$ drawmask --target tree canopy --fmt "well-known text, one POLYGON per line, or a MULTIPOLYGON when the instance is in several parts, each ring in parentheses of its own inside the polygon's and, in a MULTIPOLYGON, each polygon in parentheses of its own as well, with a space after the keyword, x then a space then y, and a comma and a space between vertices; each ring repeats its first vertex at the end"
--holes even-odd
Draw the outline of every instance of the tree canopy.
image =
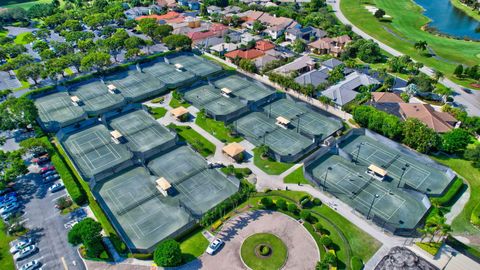
POLYGON ((156 248, 154 254, 154 262, 158 265, 164 267, 171 267, 180 265, 182 262, 182 253, 180 248, 180 244, 176 241, 172 239, 168 239, 170 240, 165 240, 159 243, 156 248))
POLYGON ((11 130, 26 127, 34 122, 38 115, 37 109, 32 100, 25 97, 18 98, 10 97, 4 102, 0 104, 0 129, 5 130, 11 130))

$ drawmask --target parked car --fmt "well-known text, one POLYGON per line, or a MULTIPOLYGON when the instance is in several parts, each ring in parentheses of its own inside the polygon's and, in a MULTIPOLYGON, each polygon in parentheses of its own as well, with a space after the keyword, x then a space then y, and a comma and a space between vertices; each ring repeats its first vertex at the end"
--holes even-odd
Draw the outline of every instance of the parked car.
POLYGON ((38 248, 37 247, 36 245, 31 245, 27 247, 22 249, 16 254, 15 254, 14 258, 17 260, 21 260, 28 257, 29 256, 36 252, 38 248))
POLYGON ((208 255, 209 254, 212 255, 217 251, 221 248, 220 247, 225 243, 220 239, 215 239, 208 247, 206 251, 208 255))
POLYGON ((9 193, 14 192, 14 189, 9 187, 6 188, 2 190, 0 190, 0 196, 3 196, 9 193))
POLYGON ((61 183, 57 183, 55 184, 51 186, 50 186, 48 190, 53 193, 59 191, 64 188, 64 185, 61 183))
POLYGON ((13 211, 3 214, 0 215, 2 219, 6 222, 10 220, 9 219, 15 216, 15 217, 19 217, 23 215, 25 213, 18 211, 13 211))
POLYGON ((42 156, 37 158, 34 158, 30 161, 35 164, 40 165, 44 164, 50 161, 50 159, 47 153, 47 155, 42 156))
POLYGON ((48 171, 43 174, 42 176, 44 177, 56 174, 56 171, 52 170, 53 171, 48 171))
POLYGON ((26 264, 24 264, 21 268, 20 266, 19 270, 33 270, 38 268, 42 265, 41 264, 38 260, 34 260, 30 262, 26 264))
POLYGON ((12 192, 8 193, 2 196, 0 196, 0 202, 3 202, 8 200, 13 197, 16 198, 17 198, 17 193, 15 192, 12 192))
POLYGON ((19 240, 16 244, 11 247, 10 252, 10 253, 14 254, 27 247, 33 244, 33 240, 30 238, 24 238, 26 239, 19 240))
POLYGON ((80 221, 74 220, 72 220, 64 224, 65 229, 70 229, 80 221))
POLYGON ((50 171, 55 171, 55 167, 52 165, 48 166, 46 166, 41 168, 40 171, 41 175, 42 174, 46 173, 50 171))
POLYGON ((17 197, 9 197, 7 198, 2 201, 0 201, 0 207, 1 207, 11 204, 15 202, 17 202, 17 197))
POLYGON ((48 155, 49 154, 45 151, 40 151, 42 152, 36 152, 32 154, 33 158, 38 158, 46 155, 47 157, 48 155))
POLYGON ((44 182, 46 183, 49 182, 54 181, 60 178, 58 174, 53 174, 55 175, 51 175, 44 178, 44 182))
POLYGON ((6 205, 0 208, 0 214, 6 214, 12 212, 20 207, 20 206, 17 202, 13 202, 13 203, 6 205))
POLYGON ((466 93, 471 94, 472 92, 472 90, 468 88, 462 88, 462 90, 466 93))

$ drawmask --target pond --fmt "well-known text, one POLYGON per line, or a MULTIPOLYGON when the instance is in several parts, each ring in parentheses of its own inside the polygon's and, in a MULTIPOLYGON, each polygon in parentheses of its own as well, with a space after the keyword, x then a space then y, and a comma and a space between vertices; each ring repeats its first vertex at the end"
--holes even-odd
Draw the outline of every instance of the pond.
POLYGON ((471 39, 480 40, 480 32, 476 32, 476 28, 480 26, 480 22, 467 15, 462 11, 453 6, 449 0, 413 0, 425 9, 424 15, 431 19, 429 26, 435 28, 442 33, 460 38, 467 37, 471 39))

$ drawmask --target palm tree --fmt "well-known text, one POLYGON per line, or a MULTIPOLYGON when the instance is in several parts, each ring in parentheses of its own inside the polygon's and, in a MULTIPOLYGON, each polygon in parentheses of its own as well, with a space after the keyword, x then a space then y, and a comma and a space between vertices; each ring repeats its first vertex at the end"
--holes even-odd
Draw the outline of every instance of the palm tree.
POLYGON ((425 41, 418 41, 414 43, 414 48, 417 50, 422 51, 426 51, 428 47, 428 43, 425 41))
POLYGON ((433 70, 434 74, 433 76, 436 82, 438 83, 439 81, 440 80, 444 78, 444 73, 438 70, 434 70, 434 72, 433 70))

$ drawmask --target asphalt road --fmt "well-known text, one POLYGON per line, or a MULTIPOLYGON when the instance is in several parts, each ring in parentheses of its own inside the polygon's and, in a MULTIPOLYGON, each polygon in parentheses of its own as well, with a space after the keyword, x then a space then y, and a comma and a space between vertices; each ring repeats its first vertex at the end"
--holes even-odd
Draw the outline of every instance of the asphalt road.
MULTIPOLYGON (((457 84, 446 78, 442 79, 440 83, 447 87, 448 87, 455 91, 455 93, 453 96, 455 103, 459 104, 464 106, 469 115, 480 116, 480 91, 472 90, 472 93, 468 93, 464 91, 464 87, 457 84)), ((378 43, 381 48, 396 57, 404 54, 394 49, 374 38, 357 27, 350 22, 344 15, 341 11, 340 6, 340 0, 335 0, 333 1, 326 1, 331 5, 334 12, 337 17, 343 24, 347 24, 352 26, 352 30, 357 34, 361 36, 366 39, 371 39, 378 43)), ((425 66, 420 71, 430 76, 433 76, 433 69, 425 66)))
POLYGON ((70 220, 69 215, 60 215, 59 211, 54 207, 56 199, 66 195, 65 189, 55 193, 48 192, 48 187, 54 183, 43 184, 40 174, 34 173, 29 173, 17 182, 16 186, 22 197, 23 210, 25 213, 22 217, 23 221, 23 225, 29 229, 27 236, 33 238, 38 248, 38 252, 16 263, 17 268, 30 261, 35 260, 39 260, 42 264, 42 270, 57 270, 61 269, 78 270, 82 270, 86 269, 75 247, 74 247, 67 242, 67 236, 68 230, 64 228, 64 224, 70 220))

